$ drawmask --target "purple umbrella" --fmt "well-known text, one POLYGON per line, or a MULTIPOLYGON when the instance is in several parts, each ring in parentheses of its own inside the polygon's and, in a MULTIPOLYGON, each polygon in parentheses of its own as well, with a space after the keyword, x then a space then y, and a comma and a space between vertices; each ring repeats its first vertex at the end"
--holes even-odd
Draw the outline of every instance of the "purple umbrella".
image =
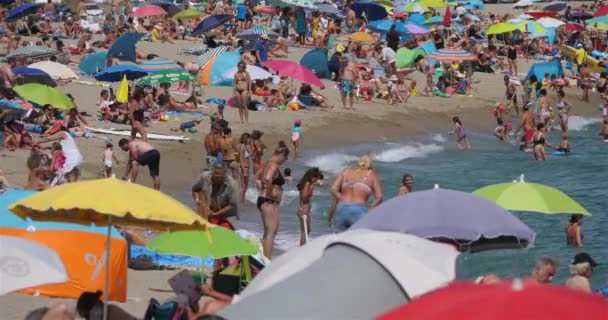
POLYGON ((427 29, 412 23, 405 23, 403 26, 412 34, 425 34, 431 32, 427 29))
POLYGON ((533 245, 535 238, 535 234, 530 228, 509 212, 494 203, 476 195, 459 191, 439 189, 416 192, 400 197, 396 197, 377 207, 351 227, 351 229, 371 229, 380 231, 401 232, 429 239, 454 244, 462 251, 478 251, 503 248, 521 248, 533 245))
POLYGON ((588 19, 593 18, 593 15, 590 13, 582 11, 577 11, 579 12, 573 12, 571 15, 572 19, 575 20, 584 20, 588 19))

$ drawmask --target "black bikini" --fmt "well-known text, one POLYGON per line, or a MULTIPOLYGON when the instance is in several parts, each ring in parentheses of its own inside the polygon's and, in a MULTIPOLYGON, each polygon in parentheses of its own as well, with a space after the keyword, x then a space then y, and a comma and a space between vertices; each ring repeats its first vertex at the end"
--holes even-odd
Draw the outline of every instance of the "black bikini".
MULTIPOLYGON (((257 207, 260 211, 262 206, 264 203, 277 204, 277 205, 281 202, 278 200, 269 198, 261 196, 258 196, 257 201, 257 207)), ((274 177, 273 176, 272 185, 273 185, 281 187, 285 184, 285 180, 282 174, 278 168, 277 170, 274 177)))

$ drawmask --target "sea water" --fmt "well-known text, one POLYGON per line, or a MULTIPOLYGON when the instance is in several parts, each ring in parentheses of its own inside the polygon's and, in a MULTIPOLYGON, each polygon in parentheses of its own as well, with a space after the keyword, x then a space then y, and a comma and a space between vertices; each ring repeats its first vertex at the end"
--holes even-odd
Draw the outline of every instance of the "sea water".
MULTIPOLYGON (((584 237, 584 248, 578 249, 566 246, 565 231, 569 218, 568 214, 554 215, 519 212, 514 214, 536 232, 537 238, 534 248, 518 250, 496 250, 477 253, 465 253, 460 256, 457 266, 458 278, 471 279, 483 274, 495 273, 503 277, 528 276, 532 269, 534 259, 544 255, 553 257, 560 263, 554 282, 560 284, 568 277, 570 261, 577 252, 584 251, 590 253, 601 265, 594 270, 592 283, 595 288, 608 286, 608 237, 604 234, 608 225, 608 219, 605 213, 608 182, 605 175, 608 171, 608 144, 603 143, 598 135, 600 119, 571 116, 570 121, 570 139, 573 152, 568 156, 549 156, 548 161, 535 161, 533 154, 519 152, 517 143, 501 143, 489 132, 470 132, 472 150, 458 150, 452 137, 445 132, 437 132, 392 142, 356 145, 328 150, 305 150, 305 157, 296 161, 291 160, 283 166, 292 168, 294 180, 286 186, 281 207, 281 219, 279 232, 276 239, 276 248, 286 250, 299 244, 298 195, 296 184, 306 169, 315 166, 322 170, 327 179, 327 186, 315 188, 312 209, 311 238, 337 231, 327 225, 327 214, 331 205, 330 187, 336 175, 342 170, 352 165, 359 155, 370 154, 383 186, 385 200, 394 196, 401 184, 401 176, 407 172, 414 177, 415 190, 431 189, 436 183, 442 188, 471 192, 486 185, 516 180, 523 173, 527 181, 542 183, 558 188, 578 201, 592 213, 592 217, 586 217, 582 226, 584 237)), ((247 203, 241 212, 240 227, 261 235, 262 231, 260 216, 255 206, 257 195, 254 188, 250 187, 247 194, 247 203)), ((551 144, 557 145, 562 137, 559 129, 546 135, 551 144)))

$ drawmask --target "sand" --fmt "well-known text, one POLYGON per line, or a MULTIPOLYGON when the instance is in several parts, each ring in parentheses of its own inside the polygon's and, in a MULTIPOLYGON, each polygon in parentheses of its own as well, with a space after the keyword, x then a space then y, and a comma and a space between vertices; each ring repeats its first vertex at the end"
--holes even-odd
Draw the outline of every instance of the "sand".
MULTIPOLYGON (((338 90, 333 82, 324 80, 326 89, 321 91, 337 109, 333 111, 304 111, 250 112, 249 124, 239 124, 237 109, 226 108, 225 117, 230 122, 234 137, 238 139, 241 133, 257 129, 264 132, 263 141, 272 149, 278 140, 289 140, 291 127, 295 119, 302 119, 304 132, 304 154, 308 148, 328 148, 333 146, 382 141, 451 129, 451 118, 457 114, 469 130, 487 131, 490 135, 495 125, 491 112, 496 102, 504 100, 503 74, 485 74, 475 73, 472 96, 454 96, 450 98, 414 96, 405 104, 387 105, 384 101, 362 102, 355 104, 356 111, 347 111, 342 109, 338 90)), ((203 168, 205 154, 202 142, 204 136, 209 130, 209 121, 204 120, 196 134, 184 133, 191 139, 184 143, 151 141, 161 152, 161 175, 162 191, 182 199, 189 194, 191 183, 203 168)), ((128 302, 120 305, 135 315, 142 316, 148 301, 152 296, 162 300, 170 295, 157 290, 169 290, 167 279, 175 272, 163 271, 149 271, 141 272, 129 270, 128 302)), ((61 300, 12 294, 0 299, 1 319, 22 319, 30 309, 52 304, 61 300)), ((82 179, 100 178, 102 164, 102 153, 106 141, 95 138, 78 138, 77 143, 84 157, 82 179)), ((0 151, 0 168, 14 187, 21 187, 25 185, 27 177, 25 162, 29 154, 29 150, 19 150, 15 152, 0 151)), ((73 83, 60 87, 62 91, 73 95, 80 110, 93 115, 96 111, 100 88, 92 78, 81 78, 94 84, 88 85, 73 83)), ((175 54, 179 48, 188 48, 197 45, 191 42, 178 41, 175 45, 141 42, 137 46, 149 53, 155 53, 164 58, 188 62, 192 60, 191 56, 175 54)), ((570 87, 566 92, 569 100, 573 105, 572 113, 576 115, 597 114, 598 94, 592 94, 590 103, 580 102, 580 90, 570 87)), ((185 116, 165 122, 156 123, 146 130, 151 133, 176 134, 169 129, 178 127, 180 121, 195 120, 194 116, 185 116)), ((231 87, 204 87, 204 97, 228 98, 231 94, 231 87)), ((116 168, 117 177, 123 176, 127 155, 116 147, 115 151, 122 164, 116 168)), ((129 128, 116 124, 108 124, 89 118, 90 126, 102 128, 129 128)), ((497 13, 509 12, 512 4, 500 5, 490 5, 488 10, 497 13)), ((307 49, 291 48, 290 59, 298 61, 307 49)), ((534 61, 519 58, 519 72, 526 72, 534 61)), ((142 170, 138 182, 151 187, 152 182, 146 170, 142 170)), ((410 76, 419 83, 418 88, 422 92, 423 75, 417 72, 410 76)), ((117 146, 119 136, 109 136, 117 146)), ((211 106, 202 112, 215 111, 215 106, 211 106)))

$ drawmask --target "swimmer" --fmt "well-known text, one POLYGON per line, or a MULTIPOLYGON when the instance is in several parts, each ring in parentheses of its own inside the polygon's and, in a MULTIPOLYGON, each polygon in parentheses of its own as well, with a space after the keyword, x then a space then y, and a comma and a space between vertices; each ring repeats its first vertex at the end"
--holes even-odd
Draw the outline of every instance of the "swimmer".
POLYGON ((453 135, 455 135, 457 144, 460 149, 471 149, 471 147, 468 138, 466 129, 463 127, 462 123, 459 118, 460 117, 455 116, 452 120, 455 128, 456 129, 448 134, 453 135))
POLYGON ((601 127, 599 134, 602 138, 605 143, 608 143, 608 119, 604 119, 602 124, 601 127))
POLYGON ((547 159, 547 155, 545 149, 545 145, 550 148, 557 149, 549 143, 545 138, 544 133, 544 126, 543 122, 536 125, 536 131, 533 136, 533 150, 535 155, 535 159, 543 161, 547 159))
POLYGON ((567 134, 563 134, 562 138, 559 145, 556 150, 560 152, 568 153, 572 152, 571 151, 569 143, 569 139, 567 134))
POLYGON ((398 196, 407 195, 407 194, 412 192, 413 190, 413 178, 409 173, 408 175, 407 173, 403 175, 402 180, 402 185, 399 189, 398 194, 398 196))

